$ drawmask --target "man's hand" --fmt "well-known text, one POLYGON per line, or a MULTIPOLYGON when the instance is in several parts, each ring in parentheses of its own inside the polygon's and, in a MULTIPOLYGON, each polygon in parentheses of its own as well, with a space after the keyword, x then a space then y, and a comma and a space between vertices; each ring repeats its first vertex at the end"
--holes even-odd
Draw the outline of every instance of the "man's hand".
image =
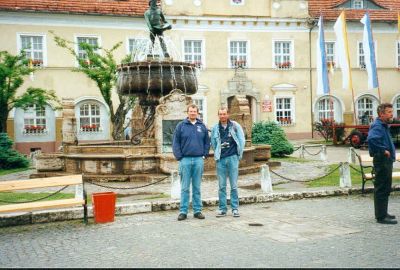
POLYGON ((387 150, 385 150, 384 155, 385 156, 389 158, 390 156, 390 152, 387 150))

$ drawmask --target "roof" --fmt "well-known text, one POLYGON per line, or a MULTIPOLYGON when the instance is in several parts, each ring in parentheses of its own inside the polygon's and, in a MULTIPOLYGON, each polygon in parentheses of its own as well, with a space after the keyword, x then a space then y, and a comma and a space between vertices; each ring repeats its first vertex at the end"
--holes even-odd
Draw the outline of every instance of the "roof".
MULTIPOLYGON (((346 18, 348 20, 359 20, 363 17, 367 10, 365 9, 348 9, 338 8, 336 7, 350 0, 309 0, 309 10, 310 16, 314 17, 318 17, 323 14, 325 20, 336 20, 342 11, 345 10, 346 18)), ((370 16, 371 20, 376 21, 397 21, 397 14, 400 10, 400 0, 368 0, 383 8, 379 10, 368 9, 370 16)))
POLYGON ((125 16, 142 16, 148 7, 148 0, 0 0, 0 10, 5 11, 20 11, 43 12, 59 13, 80 14, 114 15, 125 16))

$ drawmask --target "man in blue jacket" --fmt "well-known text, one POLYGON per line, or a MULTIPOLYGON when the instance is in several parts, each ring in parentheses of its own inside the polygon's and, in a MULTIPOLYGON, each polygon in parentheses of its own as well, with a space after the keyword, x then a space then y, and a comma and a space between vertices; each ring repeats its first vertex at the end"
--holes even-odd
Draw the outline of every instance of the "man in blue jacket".
POLYGON ((242 127, 237 122, 230 120, 227 108, 222 108, 218 110, 219 122, 212 128, 211 143, 214 150, 214 157, 216 161, 217 176, 219 183, 219 209, 217 213, 217 217, 222 217, 226 216, 227 210, 227 200, 226 192, 227 178, 229 178, 231 190, 230 193, 230 201, 233 217, 240 217, 238 210, 239 204, 238 192, 237 189, 239 162, 243 154, 245 143, 245 136, 242 127))
POLYGON ((202 219, 206 217, 202 214, 201 183, 204 167, 204 159, 208 156, 210 147, 210 139, 208 134, 208 130, 201 120, 197 118, 199 113, 197 105, 192 104, 188 106, 187 111, 188 117, 177 125, 174 132, 173 141, 173 153, 175 157, 179 162, 179 169, 181 180, 181 193, 180 212, 178 218, 179 221, 186 220, 189 206, 190 184, 192 182, 192 205, 195 218, 202 219))
POLYGON ((388 204, 392 183, 392 177, 393 163, 396 159, 395 154, 395 148, 390 133, 388 123, 393 119, 393 108, 391 103, 384 103, 379 105, 377 110, 378 116, 371 126, 367 138, 370 156, 373 157, 373 164, 375 172, 374 191, 374 199, 375 217, 378 223, 387 224, 397 224, 395 216, 388 214, 388 204))

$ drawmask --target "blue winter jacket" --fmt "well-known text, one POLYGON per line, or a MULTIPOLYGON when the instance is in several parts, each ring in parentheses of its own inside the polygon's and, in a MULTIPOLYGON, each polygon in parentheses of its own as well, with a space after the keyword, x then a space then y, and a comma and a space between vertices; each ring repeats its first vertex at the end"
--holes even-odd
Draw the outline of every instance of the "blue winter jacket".
POLYGON ((385 150, 389 151, 391 160, 394 161, 396 160, 395 154, 395 148, 391 137, 389 128, 388 124, 383 122, 380 118, 376 118, 370 127, 367 140, 368 142, 369 153, 371 157, 378 156, 383 156, 385 150))
POLYGON ((180 160, 184 157, 207 157, 209 153, 210 145, 210 139, 208 134, 208 130, 201 120, 197 119, 195 124, 193 124, 187 119, 185 119, 176 126, 173 137, 173 142, 172 146, 174 155, 177 160, 180 160))
MULTIPOLYGON (((230 120, 233 124, 229 126, 229 131, 232 137, 236 143, 237 144, 237 148, 239 159, 241 159, 242 158, 245 145, 245 138, 243 130, 241 126, 237 122, 230 120)), ((211 144, 214 150, 214 159, 218 161, 220 159, 221 153, 221 142, 219 130, 219 123, 212 128, 211 137, 211 144)))

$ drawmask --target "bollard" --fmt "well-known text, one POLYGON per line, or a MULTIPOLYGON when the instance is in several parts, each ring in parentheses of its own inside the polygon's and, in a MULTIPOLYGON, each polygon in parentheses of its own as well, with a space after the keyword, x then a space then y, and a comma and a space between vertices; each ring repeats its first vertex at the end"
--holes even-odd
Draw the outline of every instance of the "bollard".
POLYGON ((272 187, 271 174, 270 176, 269 166, 266 164, 261 166, 261 188, 264 192, 268 193, 272 193, 273 191, 272 187))
POLYGON ((179 171, 172 171, 171 176, 171 198, 174 199, 180 199, 181 193, 181 189, 180 178, 178 172, 179 171))
POLYGON ((326 145, 322 145, 321 148, 320 157, 321 161, 322 161, 326 162, 327 160, 327 152, 326 145))
POLYGON ((347 188, 345 187, 351 188, 352 185, 351 180, 350 167, 348 162, 344 162, 340 168, 340 187, 343 188, 347 188))
POLYGON ((305 152, 305 148, 304 144, 301 144, 300 147, 300 152, 299 150, 300 156, 298 157, 303 158, 304 158, 305 153, 303 152, 305 152))
POLYGON ((355 151, 353 147, 350 147, 348 153, 348 161, 350 164, 354 164, 356 163, 355 158, 355 154, 354 150, 355 151))

